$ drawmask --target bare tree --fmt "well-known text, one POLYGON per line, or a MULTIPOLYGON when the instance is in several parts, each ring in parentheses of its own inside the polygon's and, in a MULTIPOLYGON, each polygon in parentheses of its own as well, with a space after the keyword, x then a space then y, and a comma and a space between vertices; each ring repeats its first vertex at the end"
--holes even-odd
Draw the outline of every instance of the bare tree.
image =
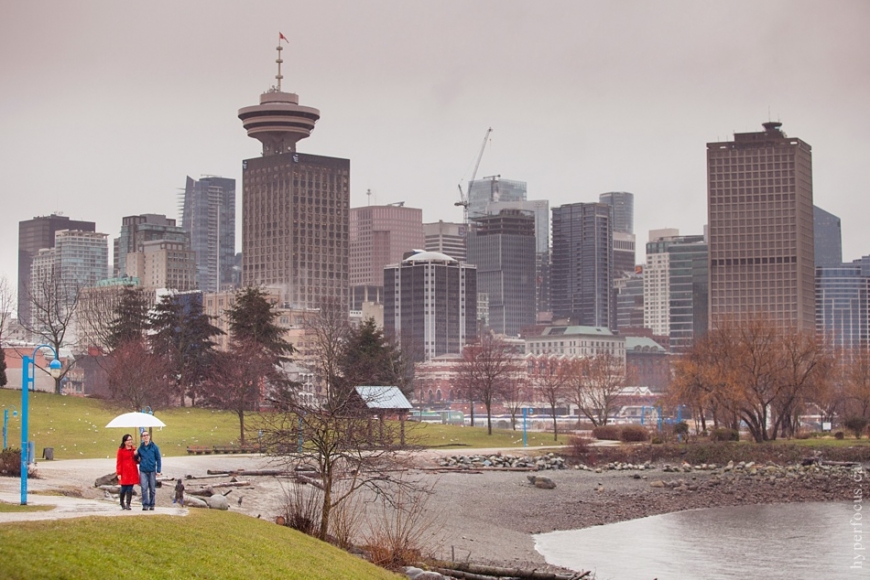
POLYGON ((511 418, 511 430, 517 430, 517 417, 520 413, 524 405, 529 402, 530 395, 528 379, 524 373, 519 372, 519 365, 517 364, 511 374, 505 377, 501 391, 501 399, 511 418))
POLYGON ((552 357, 542 357, 536 359, 532 359, 535 366, 532 379, 535 391, 547 404, 551 412, 554 431, 554 441, 558 439, 558 427, 556 415, 556 408, 566 403, 568 394, 567 381, 567 374, 559 359, 552 357))
POLYGON ((596 426, 606 425, 610 416, 617 410, 619 396, 626 383, 625 365, 620 359, 608 353, 602 353, 589 358, 572 360, 566 363, 566 379, 573 401, 581 412, 596 426))
POLYGON ((7 385, 5 354, 2 346, 3 338, 11 318, 12 311, 14 300, 14 294, 7 278, 4 276, 0 278, 0 387, 7 385))
POLYGON ((846 395, 850 409, 848 414, 859 417, 870 418, 870 350, 866 346, 862 348, 856 348, 843 358, 845 368, 844 379, 846 395))
MULTIPOLYGON (((64 280, 58 268, 52 268, 48 275, 32 282, 31 286, 27 288, 28 298, 31 304, 31 320, 24 328, 43 343, 52 346, 59 356, 62 347, 67 345, 68 334, 72 334, 73 322, 81 291, 80 285, 74 281, 64 280)), ((55 378, 55 394, 61 394, 62 380, 72 367, 71 363, 65 366, 59 376, 55 378)))
POLYGON ((384 499, 392 498, 397 487, 405 487, 416 484, 405 477, 408 455, 397 453, 399 439, 396 422, 388 422, 375 432, 371 428, 371 420, 354 391, 335 392, 330 404, 321 407, 304 404, 290 394, 271 400, 276 412, 260 415, 259 427, 263 434, 263 444, 282 461, 296 469, 306 466, 313 469, 316 474, 311 480, 321 491, 320 521, 317 532, 319 538, 326 540, 333 512, 362 488, 368 488, 384 499))
POLYGON ((150 352, 144 338, 127 340, 117 347, 107 358, 107 379, 110 400, 126 409, 139 410, 147 406, 154 409, 168 405, 171 399, 172 391, 168 374, 170 370, 163 358, 150 352))
POLYGON ((507 344, 502 339, 488 333, 484 333, 477 342, 466 346, 463 351, 463 357, 458 368, 458 381, 470 399, 482 402, 486 408, 488 433, 492 435, 492 406, 495 400, 502 396, 507 380, 516 373, 519 362, 507 344))
POLYGON ((306 357, 310 357, 318 380, 325 386, 325 397, 328 402, 338 396, 338 392, 341 388, 342 379, 341 366, 344 349, 350 333, 350 328, 346 305, 336 299, 327 299, 320 304, 317 314, 305 319, 305 331, 306 337, 311 347, 311 353, 304 353, 306 357))

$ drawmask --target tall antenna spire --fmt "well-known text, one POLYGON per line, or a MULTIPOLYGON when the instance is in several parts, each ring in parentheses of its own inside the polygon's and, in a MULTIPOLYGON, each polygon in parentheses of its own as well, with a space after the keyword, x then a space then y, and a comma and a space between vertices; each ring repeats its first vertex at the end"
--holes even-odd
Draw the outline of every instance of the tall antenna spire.
POLYGON ((281 73, 281 66, 283 62, 281 56, 283 48, 281 44, 281 40, 288 42, 285 36, 279 31, 279 40, 277 48, 278 54, 276 61, 278 67, 278 71, 276 76, 277 84, 277 91, 281 93, 281 83, 283 76, 281 73))

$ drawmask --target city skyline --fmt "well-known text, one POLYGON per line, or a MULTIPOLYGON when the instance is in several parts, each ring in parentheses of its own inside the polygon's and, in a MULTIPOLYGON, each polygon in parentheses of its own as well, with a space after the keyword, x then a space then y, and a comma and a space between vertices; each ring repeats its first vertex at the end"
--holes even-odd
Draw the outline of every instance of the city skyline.
POLYGON ((476 178, 499 174, 528 182, 528 198, 549 200, 551 208, 578 202, 591 203, 608 190, 634 192, 636 245, 642 249, 650 229, 673 227, 685 234, 700 234, 706 221, 705 143, 723 141, 772 119, 813 145, 815 204, 842 218, 843 260, 851 261, 870 252, 857 217, 870 209, 863 161, 870 153, 867 134, 868 42, 861 32, 870 20, 870 5, 843 1, 835 12, 812 2, 736 2, 719 5, 672 1, 653 4, 554 2, 544 11, 520 2, 441 3, 384 1, 360 6, 347 2, 306 4, 265 2, 249 8, 226 2, 157 3, 147 9, 108 2, 15 4, 0 25, 0 52, 6 77, 0 103, 0 168, 5 176, 7 227, 0 230, 0 272, 16 287, 17 254, 14 223, 59 211, 73 219, 96 222, 96 229, 116 237, 122 216, 152 213, 174 217, 179 184, 185 176, 218 175, 241 180, 241 160, 259 155, 259 147, 239 129, 236 111, 275 82, 274 56, 280 30, 287 38, 283 90, 297 93, 323 113, 314 136, 299 145, 302 153, 324 153, 352 160, 351 207, 375 204, 399 202, 423 210, 423 222, 461 222, 457 184, 467 186, 486 128, 493 128, 476 178), (207 39, 178 33, 204 27, 214 32, 207 39))

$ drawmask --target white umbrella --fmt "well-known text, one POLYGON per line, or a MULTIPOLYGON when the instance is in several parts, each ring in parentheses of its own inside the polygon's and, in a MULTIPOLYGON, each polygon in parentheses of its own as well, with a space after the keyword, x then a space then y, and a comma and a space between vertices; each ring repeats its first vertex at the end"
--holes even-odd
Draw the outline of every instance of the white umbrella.
POLYGON ((118 416, 111 420, 106 426, 106 428, 124 428, 147 427, 165 427, 164 423, 152 415, 147 413, 135 412, 130 412, 118 416))

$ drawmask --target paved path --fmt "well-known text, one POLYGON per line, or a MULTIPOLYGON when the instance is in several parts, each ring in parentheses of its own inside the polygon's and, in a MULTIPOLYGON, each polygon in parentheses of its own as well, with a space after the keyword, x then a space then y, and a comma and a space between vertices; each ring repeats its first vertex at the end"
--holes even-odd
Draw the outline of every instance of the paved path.
MULTIPOLYGON (((118 500, 95 500, 73 497, 50 495, 28 494, 27 501, 28 506, 54 506, 52 510, 0 512, 0 523, 61 519, 90 516, 147 516, 153 514, 183 516, 188 514, 187 508, 167 507, 155 507, 154 511, 142 511, 141 506, 134 503, 131 510, 127 511, 121 509, 118 500)), ((18 505, 20 501, 20 492, 16 494, 5 492, 0 492, 0 502, 18 505)))

